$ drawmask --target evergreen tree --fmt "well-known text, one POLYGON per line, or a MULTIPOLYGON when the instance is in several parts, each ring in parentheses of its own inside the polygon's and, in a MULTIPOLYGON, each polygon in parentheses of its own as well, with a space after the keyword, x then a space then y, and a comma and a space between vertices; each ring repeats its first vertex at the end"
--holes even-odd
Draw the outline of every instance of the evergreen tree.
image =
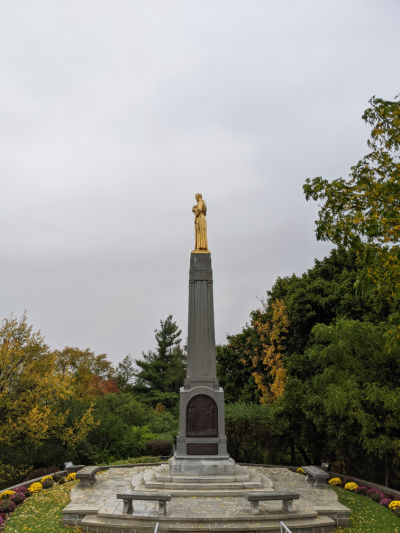
POLYGON ((142 400, 155 406, 159 404, 169 408, 177 406, 179 395, 179 388, 182 386, 185 375, 186 363, 186 355, 181 345, 181 331, 171 314, 166 319, 160 321, 160 329, 155 329, 155 338, 157 345, 156 350, 151 350, 146 353, 142 353, 142 359, 136 359, 135 364, 140 370, 135 374, 136 378, 136 382, 133 389, 142 400))
POLYGON ((126 355, 122 361, 117 365, 116 372, 116 378, 118 389, 122 392, 127 392, 132 391, 133 387, 134 380, 135 374, 134 361, 130 355, 126 355))

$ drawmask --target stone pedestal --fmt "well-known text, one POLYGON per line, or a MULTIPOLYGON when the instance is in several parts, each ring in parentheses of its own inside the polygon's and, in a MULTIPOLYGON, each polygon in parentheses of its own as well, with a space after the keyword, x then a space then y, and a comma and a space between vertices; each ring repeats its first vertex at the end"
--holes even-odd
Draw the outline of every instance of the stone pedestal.
POLYGON ((190 263, 189 290, 188 347, 187 376, 180 390, 179 429, 174 456, 170 463, 171 475, 220 475, 233 474, 235 469, 234 462, 228 455, 226 446, 224 406, 224 393, 217 380, 216 369, 212 274, 210 253, 200 253, 192 252, 190 263))

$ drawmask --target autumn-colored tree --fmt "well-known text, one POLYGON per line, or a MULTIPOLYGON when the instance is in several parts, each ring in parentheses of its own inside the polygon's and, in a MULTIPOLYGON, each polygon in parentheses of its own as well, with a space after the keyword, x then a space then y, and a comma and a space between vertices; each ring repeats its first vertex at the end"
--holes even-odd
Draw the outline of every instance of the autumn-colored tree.
POLYGON ((304 188, 306 198, 322 202, 318 215, 316 234, 319 240, 328 240, 341 247, 352 247, 359 250, 358 262, 372 283, 369 284, 370 289, 380 295, 384 294, 392 309, 396 310, 400 301, 400 121, 400 101, 398 96, 392 101, 373 97, 370 101, 371 106, 365 111, 362 117, 371 127, 371 136, 368 142, 369 152, 355 165, 351 168, 349 179, 339 178, 330 182, 322 177, 307 179, 304 188))
POLYGON ((286 376, 286 370, 284 366, 283 360, 285 349, 285 340, 288 330, 289 323, 285 307, 284 301, 277 299, 271 303, 272 311, 272 316, 270 321, 262 321, 262 314, 254 314, 252 322, 252 325, 258 338, 258 343, 254 345, 245 354, 244 362, 251 361, 254 379, 260 393, 260 402, 263 403, 274 401, 283 396, 286 376))
POLYGON ((71 377, 58 371, 56 355, 50 351, 39 332, 34 332, 32 326, 28 325, 25 314, 20 320, 13 317, 2 321, 0 327, 0 411, 1 415, 0 434, 0 484, 7 479, 14 478, 26 471, 34 460, 35 455, 44 442, 53 439, 63 442, 68 447, 74 448, 88 433, 94 422, 90 407, 85 409, 81 415, 71 420, 65 405, 74 392, 71 377))
POLYGON ((106 354, 96 354, 88 348, 84 350, 74 347, 66 347, 62 350, 55 350, 54 353, 56 360, 56 364, 58 371, 61 375, 70 377, 74 391, 74 396, 81 399, 86 399, 90 397, 102 395, 114 392, 118 392, 118 388, 116 380, 115 371, 110 361, 107 360, 106 354))

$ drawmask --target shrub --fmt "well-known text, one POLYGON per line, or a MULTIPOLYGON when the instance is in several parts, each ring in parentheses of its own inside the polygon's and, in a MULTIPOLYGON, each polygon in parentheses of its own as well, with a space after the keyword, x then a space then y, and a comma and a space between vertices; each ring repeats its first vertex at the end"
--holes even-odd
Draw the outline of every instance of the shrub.
POLYGON ((358 488, 358 485, 356 483, 352 482, 349 482, 345 484, 345 490, 354 491, 358 488))
POLYGON ((14 511, 16 507, 16 504, 13 502, 9 500, 1 500, 0 503, 0 512, 6 513, 10 513, 14 511))
POLYGON ((39 482, 34 482, 29 486, 28 490, 31 494, 34 493, 40 492, 42 489, 42 484, 39 482))
POLYGON ((360 485, 362 486, 358 486, 356 490, 355 488, 355 492, 359 494, 366 495, 367 489, 367 488, 368 487, 360 485))
POLYGON ((43 467, 34 469, 32 469, 24 479, 24 481, 29 481, 36 478, 43 477, 47 475, 51 474, 56 471, 59 470, 59 466, 53 464, 47 467, 43 467))
POLYGON ((133 458, 129 457, 124 459, 114 461, 109 464, 113 465, 137 464, 146 463, 153 463, 162 461, 160 456, 141 456, 139 457, 135 457, 133 458))
POLYGON ((274 410, 271 406, 237 402, 239 403, 226 405, 226 432, 228 449, 229 453, 237 462, 252 463, 266 463, 277 464, 284 463, 285 459, 285 451, 287 448, 287 437, 274 417, 274 410))
POLYGON ((385 497, 385 495, 382 491, 375 488, 371 488, 367 490, 366 495, 368 497, 373 501, 378 502, 385 497))
POLYGON ((0 494, 0 499, 3 500, 8 500, 11 495, 15 494, 15 491, 10 490, 6 490, 1 493, 0 494))
POLYGON ((42 477, 41 481, 42 485, 44 481, 49 479, 52 480, 53 480, 53 477, 51 475, 47 475, 43 477, 42 477))
POLYGON ((59 480, 59 482, 57 483, 61 484, 65 484, 66 480, 65 476, 62 476, 59 480))
POLYGON ((379 504, 384 506, 386 507, 390 506, 389 505, 392 501, 393 500, 387 497, 383 498, 379 501, 379 504))
POLYGON ((11 495, 9 499, 15 503, 17 505, 25 501, 26 497, 22 492, 15 492, 15 493, 11 495))
POLYGON ((340 478, 336 477, 334 478, 332 478, 328 480, 329 485, 334 486, 340 486, 342 484, 342 480, 340 478))
POLYGON ((42 481, 42 485, 43 489, 47 489, 53 487, 54 485, 54 480, 51 478, 47 478, 42 481))
POLYGON ((390 510, 395 511, 400 511, 400 500, 393 500, 388 506, 390 510))
POLYGON ((153 439, 155 440, 148 440, 145 444, 145 451, 146 455, 157 456, 167 456, 171 455, 172 451, 172 443, 167 440, 153 439))
POLYGON ((19 486, 15 488, 15 492, 21 493, 25 495, 28 491, 28 490, 25 486, 21 485, 22 486, 19 486))
POLYGON ((66 478, 66 481, 72 481, 76 479, 76 472, 72 472, 68 474, 66 478))
POLYGON ((0 528, 2 526, 4 521, 2 516, 0 516, 0 528))

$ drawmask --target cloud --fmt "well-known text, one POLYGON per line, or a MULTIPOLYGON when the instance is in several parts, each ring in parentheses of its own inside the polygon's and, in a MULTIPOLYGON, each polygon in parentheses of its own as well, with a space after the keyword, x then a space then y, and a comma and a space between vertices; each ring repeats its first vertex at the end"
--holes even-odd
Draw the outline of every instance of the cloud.
POLYGON ((368 130, 359 118, 373 93, 389 99, 399 92, 396 65, 400 39, 397 27, 399 4, 391 0, 382 7, 373 2, 302 2, 186 1, 164 2, 94 1, 59 3, 43 0, 33 3, 7 1, 0 4, 0 174, 2 197, 0 216, 2 263, 0 316, 27 311, 30 320, 52 346, 77 345, 109 353, 114 361, 152 347, 159 320, 172 312, 186 334, 189 254, 193 246, 192 208, 195 192, 202 192, 208 205, 209 244, 213 254, 217 342, 223 342, 225 333, 237 333, 278 275, 300 274, 328 252, 329 245, 317 243, 313 234, 316 206, 306 203, 301 190, 305 178, 320 175, 332 178, 342 175, 365 153, 368 130))

